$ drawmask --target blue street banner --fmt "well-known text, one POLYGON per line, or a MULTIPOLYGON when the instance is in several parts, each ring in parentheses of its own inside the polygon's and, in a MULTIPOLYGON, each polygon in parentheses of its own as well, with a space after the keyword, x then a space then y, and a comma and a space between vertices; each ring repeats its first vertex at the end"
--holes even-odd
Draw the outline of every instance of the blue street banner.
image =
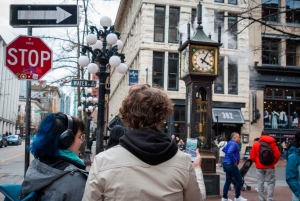
POLYGON ((133 85, 138 83, 138 70, 129 70, 129 86, 133 85))

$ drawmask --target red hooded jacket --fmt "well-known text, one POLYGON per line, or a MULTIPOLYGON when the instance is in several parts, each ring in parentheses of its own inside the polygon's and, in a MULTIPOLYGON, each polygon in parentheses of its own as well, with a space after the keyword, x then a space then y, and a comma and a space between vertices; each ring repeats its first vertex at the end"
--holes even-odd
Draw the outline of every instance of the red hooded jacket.
POLYGON ((260 163, 259 156, 260 152, 259 151, 260 146, 260 142, 256 141, 254 143, 251 150, 250 155, 250 159, 254 162, 255 162, 257 170, 258 169, 274 169, 275 165, 278 161, 280 157, 280 152, 277 147, 275 141, 275 139, 269 136, 265 135, 264 135, 260 137, 260 141, 267 142, 270 146, 273 152, 274 156, 274 163, 271 165, 267 166, 260 163))

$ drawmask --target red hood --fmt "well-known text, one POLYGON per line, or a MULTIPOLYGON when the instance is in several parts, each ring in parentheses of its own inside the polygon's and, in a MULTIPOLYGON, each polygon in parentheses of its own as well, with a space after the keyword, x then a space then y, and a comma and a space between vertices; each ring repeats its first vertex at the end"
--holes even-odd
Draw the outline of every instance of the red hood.
POLYGON ((274 142, 275 144, 275 138, 268 136, 260 136, 260 141, 261 141, 269 143, 273 143, 274 142))

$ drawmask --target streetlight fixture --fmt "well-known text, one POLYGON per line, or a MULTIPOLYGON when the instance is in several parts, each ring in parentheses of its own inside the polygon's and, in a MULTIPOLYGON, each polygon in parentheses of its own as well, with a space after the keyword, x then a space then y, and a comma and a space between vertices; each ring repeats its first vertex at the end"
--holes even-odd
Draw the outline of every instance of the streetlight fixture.
POLYGON ((98 101, 98 100, 95 96, 94 99, 91 95, 92 91, 93 90, 89 88, 86 95, 85 93, 81 99, 81 102, 79 106, 78 107, 78 111, 82 111, 86 112, 87 116, 87 120, 86 137, 86 144, 84 161, 85 165, 91 165, 91 161, 90 157, 91 151, 89 146, 90 136, 90 129, 91 115, 92 111, 93 113, 94 107, 98 101))
POLYGON ((108 67, 116 68, 118 72, 122 74, 126 73, 128 68, 126 64, 124 63, 125 55, 126 54, 117 52, 123 48, 123 44, 120 38, 120 33, 114 30, 114 26, 110 18, 105 16, 100 19, 100 23, 103 28, 99 30, 94 26, 90 26, 91 34, 87 34, 86 41, 90 46, 82 45, 82 55, 78 60, 79 65, 83 67, 87 67, 89 73, 94 73, 98 76, 99 80, 99 88, 98 95, 99 99, 98 104, 97 120, 96 143, 96 155, 103 150, 104 126, 104 116, 105 94, 109 94, 110 90, 105 88, 105 82, 110 73, 106 71, 108 67), (86 55, 87 52, 90 52, 92 56, 92 63, 89 63, 89 59, 86 55), (99 64, 100 68, 95 64, 99 64), (96 32, 96 35, 93 33, 96 32))

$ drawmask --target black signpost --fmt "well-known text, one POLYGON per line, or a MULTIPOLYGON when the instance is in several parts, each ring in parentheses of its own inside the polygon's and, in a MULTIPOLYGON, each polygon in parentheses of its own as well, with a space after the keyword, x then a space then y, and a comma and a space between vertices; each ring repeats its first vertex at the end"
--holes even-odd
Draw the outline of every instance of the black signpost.
POLYGON ((78 9, 78 5, 55 5, 51 4, 45 5, 21 4, 15 5, 17 4, 10 4, 10 25, 13 27, 57 27, 64 26, 62 27, 71 26, 78 26, 78 16, 79 18, 78 9))
POLYGON ((213 117, 213 121, 216 122, 221 123, 219 122, 230 124, 244 124, 244 120, 240 109, 236 109, 218 108, 214 108, 212 109, 213 117))
POLYGON ((87 80, 81 79, 83 80, 79 79, 73 79, 71 83, 71 86, 74 87, 92 87, 92 88, 96 87, 97 82, 93 80, 87 80))

